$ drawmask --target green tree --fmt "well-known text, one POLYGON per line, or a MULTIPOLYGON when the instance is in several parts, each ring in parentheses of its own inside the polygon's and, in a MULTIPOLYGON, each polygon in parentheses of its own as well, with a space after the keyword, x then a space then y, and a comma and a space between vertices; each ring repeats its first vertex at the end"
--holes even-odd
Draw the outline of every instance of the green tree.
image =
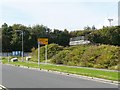
POLYGON ((11 26, 8 26, 5 22, 2 26, 2 51, 7 52, 11 51, 11 43, 10 43, 12 36, 12 32, 13 30, 11 26))

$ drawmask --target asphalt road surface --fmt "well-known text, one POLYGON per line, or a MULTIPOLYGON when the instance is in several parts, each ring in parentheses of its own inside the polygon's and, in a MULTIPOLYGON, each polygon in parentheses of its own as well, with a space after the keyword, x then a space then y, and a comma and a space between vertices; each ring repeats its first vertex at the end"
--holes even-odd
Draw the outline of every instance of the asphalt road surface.
POLYGON ((96 81, 78 78, 77 77, 73 77, 62 75, 57 74, 48 72, 35 70, 24 68, 12 66, 6 65, 2 65, 2 85, 8 88, 118 88, 118 86, 113 84, 104 83, 96 81))

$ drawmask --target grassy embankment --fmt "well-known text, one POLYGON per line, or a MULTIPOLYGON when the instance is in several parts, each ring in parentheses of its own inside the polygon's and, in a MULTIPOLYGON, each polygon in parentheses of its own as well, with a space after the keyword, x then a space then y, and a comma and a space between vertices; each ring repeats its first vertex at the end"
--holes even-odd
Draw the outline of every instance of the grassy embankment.
MULTIPOLYGON (((119 67, 118 67, 120 63, 119 61, 120 53, 120 48, 119 46, 107 45, 82 45, 66 47, 60 46, 56 44, 49 44, 48 47, 48 59, 49 63, 58 64, 73 66, 87 67, 105 69, 118 70, 119 67)), ((32 57, 31 61, 36 62, 37 62, 38 50, 36 49, 37 50, 33 50, 31 55, 32 57)), ((40 52, 41 50, 40 54, 41 62, 44 62, 45 57, 44 53, 45 55, 45 47, 43 47, 45 46, 41 47, 40 52)))

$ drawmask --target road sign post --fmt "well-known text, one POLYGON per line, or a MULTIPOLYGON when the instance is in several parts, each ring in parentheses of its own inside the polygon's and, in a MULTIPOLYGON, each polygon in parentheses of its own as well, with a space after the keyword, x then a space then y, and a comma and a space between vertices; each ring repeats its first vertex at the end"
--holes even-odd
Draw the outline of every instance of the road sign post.
POLYGON ((38 41, 38 67, 40 67, 40 43, 38 41))
POLYGON ((47 45, 48 43, 48 38, 38 38, 38 42, 42 45, 47 45))
POLYGON ((47 45, 44 47, 46 48, 45 51, 45 63, 47 63, 47 45))
POLYGON ((48 38, 38 38, 38 68, 40 65, 40 45, 45 45, 45 63, 47 63, 47 48, 48 42, 48 38))

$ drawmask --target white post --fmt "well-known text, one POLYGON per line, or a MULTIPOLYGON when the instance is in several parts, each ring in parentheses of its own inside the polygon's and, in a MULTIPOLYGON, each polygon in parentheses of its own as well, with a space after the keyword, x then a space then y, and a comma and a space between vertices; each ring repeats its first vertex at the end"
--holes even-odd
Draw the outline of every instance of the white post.
POLYGON ((38 67, 40 67, 40 45, 38 41, 38 67))
POLYGON ((47 63, 47 44, 45 47, 45 63, 47 63))

